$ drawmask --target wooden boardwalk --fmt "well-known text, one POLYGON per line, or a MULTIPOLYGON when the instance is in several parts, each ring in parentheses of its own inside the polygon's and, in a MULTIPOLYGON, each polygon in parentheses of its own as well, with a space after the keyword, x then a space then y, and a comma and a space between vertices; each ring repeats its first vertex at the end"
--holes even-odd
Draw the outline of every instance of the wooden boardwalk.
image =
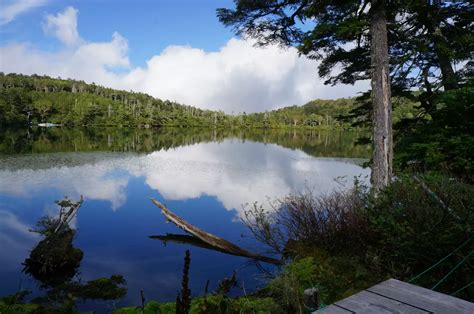
POLYGON ((312 313, 333 314, 368 313, 442 313, 450 314, 463 313, 474 314, 474 303, 460 299, 427 289, 393 279, 388 280, 335 303, 323 309, 317 311, 312 313))

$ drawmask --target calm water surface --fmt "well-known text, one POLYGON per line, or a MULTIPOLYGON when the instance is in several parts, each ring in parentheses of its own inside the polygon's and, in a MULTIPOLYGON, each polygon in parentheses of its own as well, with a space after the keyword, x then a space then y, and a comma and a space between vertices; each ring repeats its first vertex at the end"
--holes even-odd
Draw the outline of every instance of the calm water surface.
MULTIPOLYGON (((251 237, 240 221, 244 203, 262 202, 308 188, 320 193, 350 187, 354 176, 368 177, 368 170, 359 166, 369 157, 370 148, 366 146, 354 146, 354 140, 361 134, 334 132, 254 131, 250 132, 232 132, 170 129, 166 130, 119 130, 115 129, 87 130, 45 129, 43 130, 2 130, 0 137, 0 277, 0 297, 15 292, 21 287, 32 290, 32 297, 44 293, 37 281, 22 272, 22 263, 42 237, 29 231, 45 215, 56 215, 58 210, 54 202, 66 196, 76 201, 83 194, 84 202, 72 224, 77 231, 73 244, 84 253, 76 279, 88 280, 120 274, 127 280, 128 295, 115 305, 139 305, 140 289, 144 289, 147 299, 166 301, 175 300, 180 285, 184 253, 187 248, 191 253, 190 285, 193 295, 203 294, 206 281, 210 280, 209 291, 215 289, 222 278, 230 277, 235 270, 239 281, 249 293, 264 284, 262 273, 248 259, 181 244, 165 243, 148 238, 152 235, 183 234, 172 224, 168 223, 149 199, 153 197, 193 224, 251 250, 259 252, 265 251, 251 237)), ((115 306, 108 302, 96 303, 88 302, 79 306, 83 309, 115 306)), ((242 293, 236 287, 233 294, 242 293)))

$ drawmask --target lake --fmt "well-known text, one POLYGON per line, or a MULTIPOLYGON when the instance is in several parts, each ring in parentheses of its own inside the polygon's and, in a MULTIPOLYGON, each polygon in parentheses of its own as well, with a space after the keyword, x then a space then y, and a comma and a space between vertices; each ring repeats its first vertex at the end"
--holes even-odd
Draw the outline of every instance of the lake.
POLYGON ((307 189, 320 193, 351 187, 355 176, 368 181, 369 169, 360 167, 370 156, 370 146, 353 144, 361 134, 353 132, 329 132, 278 130, 254 130, 244 131, 188 129, 133 130, 129 129, 74 129, 51 128, 43 129, 3 130, 0 134, 0 275, 0 297, 24 289, 31 289, 30 298, 44 294, 44 285, 22 271, 22 264, 42 237, 30 231, 43 216, 53 216, 59 214, 55 201, 67 197, 76 201, 83 195, 84 201, 71 225, 76 231, 73 244, 84 253, 74 277, 83 281, 119 274, 125 278, 128 294, 120 300, 104 302, 92 301, 78 304, 80 310, 99 309, 106 312, 115 306, 140 305, 140 290, 143 289, 147 300, 174 301, 180 289, 184 254, 188 248, 191 254, 190 287, 193 295, 202 295, 209 279, 209 291, 216 289, 220 280, 236 271, 239 287, 233 289, 231 294, 242 294, 242 287, 248 294, 265 284, 265 277, 261 267, 272 272, 272 266, 260 262, 260 267, 248 259, 188 245, 151 239, 151 235, 184 234, 174 224, 166 222, 159 209, 151 203, 150 198, 155 198, 177 214, 194 225, 252 251, 264 253, 265 249, 255 242, 240 219, 246 204, 257 202, 266 205, 269 200, 307 189))

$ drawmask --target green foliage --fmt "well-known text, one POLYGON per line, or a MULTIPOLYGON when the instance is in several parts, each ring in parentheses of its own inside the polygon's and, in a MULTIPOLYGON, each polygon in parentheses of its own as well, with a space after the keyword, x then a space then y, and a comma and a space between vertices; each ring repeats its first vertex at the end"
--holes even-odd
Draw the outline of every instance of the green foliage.
MULTIPOLYGON (((237 34, 254 38, 259 45, 277 44, 296 47, 300 53, 311 59, 320 61, 318 66, 319 76, 327 79, 325 84, 353 84, 360 80, 370 79, 371 62, 370 55, 371 43, 370 24, 372 12, 370 1, 334 0, 316 2, 303 0, 285 1, 255 1, 235 0, 233 8, 217 8, 217 16, 225 26, 232 27, 237 34)), ((473 27, 473 3, 468 1, 420 1, 404 0, 384 2, 386 14, 388 43, 393 96, 403 96, 411 93, 413 88, 435 89, 439 83, 429 86, 434 79, 439 79, 446 90, 456 87, 462 76, 462 72, 455 73, 450 64, 471 60, 473 49, 472 41, 473 27)))
POLYGON ((17 88, 13 88, 9 89, 0 88, 0 126, 7 125, 24 125, 28 123, 28 115, 32 113, 31 104, 32 101, 30 96, 21 89, 17 88))
POLYGON ((376 274, 374 274, 370 266, 365 264, 363 260, 356 255, 345 252, 341 252, 338 254, 329 253, 325 250, 315 248, 315 246, 307 243, 299 242, 295 248, 298 253, 298 257, 292 262, 274 279, 269 284, 263 291, 262 294, 271 296, 281 307, 286 309, 291 312, 296 312, 301 308, 305 308, 303 300, 303 290, 314 287, 318 288, 320 296, 324 303, 329 304, 334 302, 342 298, 347 297, 380 281, 380 277, 376 274))
POLYGON ((257 294, 263 298, 270 297, 277 304, 280 310, 286 313, 304 313, 306 309, 304 301, 303 293, 305 289, 316 287, 319 291, 321 299, 328 304, 353 294, 376 283, 380 278, 373 274, 370 266, 365 265, 361 259, 354 255, 335 254, 331 254, 324 250, 316 249, 314 245, 310 245, 300 242, 297 249, 300 257, 295 257, 295 259, 283 268, 283 270, 273 279, 269 283, 265 288, 257 294))
MULTIPOLYGON (((371 229, 376 233, 376 239, 368 248, 369 255, 377 256, 378 263, 373 263, 374 268, 379 267, 383 271, 404 280, 408 280, 434 264, 453 250, 464 241, 472 236, 474 225, 474 187, 458 180, 438 175, 423 176, 418 180, 408 176, 402 176, 394 183, 368 207, 367 214, 371 229)), ((471 245, 446 261, 441 265, 421 278, 417 283, 427 287, 431 287, 454 267, 469 251, 474 249, 474 242, 471 245)), ((439 289, 446 293, 452 293, 474 279, 473 266, 467 263, 450 276, 439 289)))
POLYGON ((42 313, 40 310, 40 306, 31 303, 21 304, 7 304, 0 300, 0 313, 22 314, 31 314, 42 313))
POLYGON ((146 304, 144 309, 137 307, 127 307, 121 308, 114 310, 114 314, 176 314, 176 305, 174 302, 166 303, 159 303, 155 301, 150 301, 146 304))
POLYGON ((405 134, 401 134, 400 139, 396 146, 396 162, 401 169, 411 169, 417 171, 437 170, 449 173, 473 182, 474 178, 474 161, 473 157, 474 147, 474 137, 473 133, 474 127, 474 87, 471 86, 449 91, 440 95, 436 103, 436 108, 432 110, 430 115, 432 119, 421 121, 405 134))
POLYGON ((190 313, 194 314, 219 313, 225 314, 230 313, 250 313, 254 314, 261 313, 280 313, 281 311, 273 299, 269 298, 264 298, 244 297, 233 299, 224 297, 223 295, 215 295, 204 297, 193 300, 190 313))
POLYGON ((0 313, 25 314, 49 314, 51 313, 56 314, 77 313, 71 309, 59 308, 53 308, 48 305, 39 303, 28 302, 24 302, 24 298, 31 292, 29 291, 23 290, 14 294, 4 297, 0 298, 0 313))
POLYGON ((67 126, 104 126, 135 127, 160 127, 164 126, 179 127, 258 128, 289 128, 330 129, 351 128, 357 118, 337 119, 341 116, 349 116, 350 111, 357 105, 354 98, 331 100, 314 100, 302 106, 292 106, 262 113, 257 113, 230 115, 215 111, 203 110, 167 101, 163 101, 144 94, 114 90, 79 81, 54 79, 48 77, 30 76, 11 74, 5 75, 0 73, 0 126, 24 125, 47 122, 61 124, 67 126))
POLYGON ((308 257, 296 261, 286 266, 280 274, 276 278, 271 281, 265 290, 287 313, 302 313, 304 308, 303 299, 303 294, 304 290, 315 286, 316 268, 312 257, 308 257))
POLYGON ((21 290, 16 293, 0 298, 0 302, 2 302, 6 305, 12 305, 20 303, 22 303, 24 299, 30 292, 29 290, 21 290))
MULTIPOLYGON (((221 295, 213 295, 209 296, 193 298, 189 314, 205 314, 209 313, 222 314, 235 314, 233 313, 250 314, 279 313, 283 313, 276 302, 271 298, 244 297, 236 298, 228 298, 221 295)), ((129 307, 116 309, 113 314, 172 314, 176 313, 176 306, 174 302, 164 303, 159 303, 155 301, 150 301, 145 306, 144 312, 140 307, 129 307)))
POLYGON ((268 112, 260 113, 253 113, 240 116, 238 122, 239 126, 247 127, 268 128, 306 128, 329 129, 351 128, 351 121, 342 121, 338 119, 339 116, 347 114, 355 105, 355 98, 343 98, 334 100, 314 100, 307 103, 302 106, 290 106, 268 112))
POLYGON ((68 126, 129 126, 133 127, 170 126, 188 127, 193 126, 223 126, 230 125, 231 116, 227 116, 222 112, 203 110, 169 101, 163 101, 142 93, 120 91, 91 84, 87 84, 82 81, 54 79, 47 76, 7 74, 0 73, 0 126, 17 125, 26 125, 32 123, 46 122, 57 123, 68 126))
MULTIPOLYGON (((459 180, 437 174, 415 177, 401 175, 385 190, 375 197, 362 187, 357 187, 351 191, 324 196, 309 194, 292 195, 277 202, 270 214, 261 211, 249 212, 255 219, 245 221, 256 238, 287 257, 297 260, 269 285, 268 289, 292 311, 298 311, 299 293, 302 289, 312 286, 319 287, 324 303, 330 303, 391 277, 407 281, 430 267, 472 236, 474 228, 474 187, 459 180), (309 261, 314 261, 314 269, 309 261)), ((417 284, 431 288, 474 249, 474 241, 417 280, 417 284)), ((437 289, 445 293, 450 294, 472 281, 474 272, 472 263, 466 262, 453 272, 437 289)), ((457 297, 472 299, 472 292, 463 291, 457 297)))
POLYGON ((270 298, 258 298, 246 297, 244 298, 238 298, 233 301, 233 307, 231 313, 256 314, 273 313, 277 314, 282 312, 277 303, 274 299, 270 298))
MULTIPOLYGON (((233 8, 217 8, 217 17, 226 26, 232 27, 236 33, 255 39, 258 45, 277 44, 296 47, 301 54, 319 61, 318 68, 319 76, 326 79, 325 84, 353 84, 360 80, 368 80, 371 76, 372 35, 370 25, 372 20, 373 4, 378 3, 384 7, 387 29, 387 40, 390 65, 391 94, 394 107, 393 122, 411 119, 411 125, 400 123, 399 163, 403 169, 414 166, 415 170, 437 169, 443 168, 449 173, 464 177, 472 182, 473 129, 472 124, 472 93, 466 97, 466 93, 457 90, 472 81, 473 32, 474 4, 470 1, 414 1, 410 0, 377 2, 371 1, 330 0, 326 1, 255 1, 235 0, 233 8), (462 124, 470 119, 470 125, 462 131, 437 118, 441 114, 455 122, 458 116, 462 124), (438 110, 439 103, 445 102, 451 109, 438 110), (414 130, 408 138, 403 134, 408 127, 414 130), (464 63, 463 68, 457 71, 452 65, 464 63), (418 109, 414 107, 409 103, 419 103, 418 109)), ((355 127, 371 125, 373 110, 371 92, 367 91, 356 100, 358 104, 342 115, 342 124, 347 123, 355 127)), ((318 123, 319 116, 311 116, 306 123, 313 125, 318 123)), ((295 123, 299 117, 293 116, 295 123)))

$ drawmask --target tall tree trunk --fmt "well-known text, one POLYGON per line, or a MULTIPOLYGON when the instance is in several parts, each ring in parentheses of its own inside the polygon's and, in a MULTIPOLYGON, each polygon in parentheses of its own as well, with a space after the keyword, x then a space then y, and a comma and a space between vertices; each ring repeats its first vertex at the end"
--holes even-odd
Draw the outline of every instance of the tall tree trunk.
POLYGON ((387 36, 387 26, 385 6, 385 0, 371 0, 371 22, 370 26, 371 38, 371 57, 372 77, 371 81, 373 110, 373 162, 371 180, 373 187, 376 192, 388 185, 390 182, 392 175, 393 143, 392 138, 392 125, 391 112, 392 112, 389 69, 389 62, 387 36))
POLYGON ((450 90, 458 88, 457 78, 451 63, 451 58, 447 51, 448 41, 446 37, 444 36, 440 27, 440 20, 438 17, 437 11, 440 5, 440 1, 434 1, 431 3, 429 2, 422 6, 422 11, 417 13, 425 18, 423 23, 427 29, 433 43, 442 77, 443 86, 445 90, 450 90))
POLYGON ((436 53, 438 60, 442 76, 442 80, 443 86, 446 91, 448 90, 457 89, 458 85, 456 75, 452 67, 450 58, 446 51, 446 39, 443 35, 440 27, 436 27, 432 35, 436 53))

